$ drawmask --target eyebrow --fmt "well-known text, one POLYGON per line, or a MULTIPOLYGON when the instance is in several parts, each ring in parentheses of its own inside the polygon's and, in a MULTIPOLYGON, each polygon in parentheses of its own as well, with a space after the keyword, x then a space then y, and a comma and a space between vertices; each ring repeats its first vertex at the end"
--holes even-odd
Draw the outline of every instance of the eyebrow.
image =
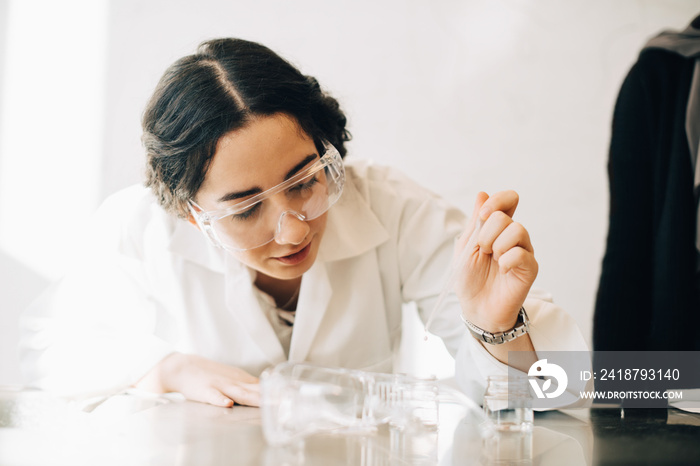
POLYGON ((307 156, 300 162, 288 172, 284 179, 285 181, 289 179, 304 168, 313 160, 319 156, 316 154, 311 154, 307 156))
MULTIPOLYGON (((221 203, 228 202, 233 200, 250 196, 263 192, 261 188, 256 187, 248 190, 228 193, 218 199, 217 202, 221 203)), ((285 176, 284 181, 287 181, 308 165, 311 161, 317 158, 319 154, 311 154, 306 156, 303 160, 293 167, 285 176)))

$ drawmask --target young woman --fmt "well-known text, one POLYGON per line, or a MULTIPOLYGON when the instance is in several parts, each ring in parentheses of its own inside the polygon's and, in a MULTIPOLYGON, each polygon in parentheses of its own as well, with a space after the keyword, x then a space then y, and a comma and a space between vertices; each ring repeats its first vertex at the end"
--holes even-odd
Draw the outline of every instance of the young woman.
POLYGON ((415 302, 424 321, 437 299, 454 255, 468 254, 456 286, 431 327, 455 357, 457 379, 467 393, 482 393, 485 376, 505 370, 508 350, 531 351, 530 363, 537 359, 533 350, 587 349, 572 319, 556 306, 529 293, 538 269, 527 229, 512 220, 519 199, 513 191, 479 195, 469 225, 461 212, 393 170, 362 162, 344 163, 347 122, 337 102, 321 90, 318 83, 260 44, 235 39, 219 39, 202 44, 196 54, 180 59, 166 71, 144 113, 143 126, 147 160, 147 189, 136 186, 113 195, 98 211, 84 257, 67 277, 42 297, 24 317, 23 365, 32 385, 68 394, 106 392, 134 385, 155 392, 179 391, 189 399, 225 406, 259 403, 258 376, 266 367, 287 360, 389 372, 401 339, 401 304, 415 302), (477 221, 484 223, 472 238, 477 221))

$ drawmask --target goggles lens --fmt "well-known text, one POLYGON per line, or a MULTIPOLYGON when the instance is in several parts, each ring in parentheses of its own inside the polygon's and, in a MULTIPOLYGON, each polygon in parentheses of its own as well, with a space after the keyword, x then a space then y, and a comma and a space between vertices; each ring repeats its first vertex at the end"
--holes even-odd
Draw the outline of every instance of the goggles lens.
POLYGON ((342 193, 345 177, 342 159, 336 149, 329 144, 325 144, 327 150, 320 159, 288 180, 245 201, 223 210, 205 212, 194 202, 190 200, 190 208, 199 226, 215 244, 228 250, 239 251, 257 248, 273 240, 281 232, 283 215, 291 213, 302 221, 310 221, 322 215, 336 202, 342 193))

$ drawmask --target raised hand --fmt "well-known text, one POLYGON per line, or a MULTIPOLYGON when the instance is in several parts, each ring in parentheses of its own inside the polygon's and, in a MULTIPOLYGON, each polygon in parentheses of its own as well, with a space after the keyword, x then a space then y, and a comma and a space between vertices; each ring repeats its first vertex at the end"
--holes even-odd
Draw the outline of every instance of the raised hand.
POLYGON ((519 311, 537 275, 538 266, 527 230, 520 224, 514 221, 512 217, 518 205, 519 197, 515 191, 502 191, 490 197, 481 191, 477 196, 474 211, 469 224, 457 242, 455 254, 467 253, 466 261, 457 278, 456 292, 461 304, 464 317, 479 327, 493 333, 510 330, 515 325, 519 311), (475 238, 470 238, 480 219, 483 223, 475 238))

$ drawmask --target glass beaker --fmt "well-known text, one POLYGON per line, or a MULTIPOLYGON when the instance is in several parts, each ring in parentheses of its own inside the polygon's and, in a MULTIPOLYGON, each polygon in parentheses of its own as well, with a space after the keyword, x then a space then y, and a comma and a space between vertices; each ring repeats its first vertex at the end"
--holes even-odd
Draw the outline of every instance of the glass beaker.
POLYGON ((533 464, 533 429, 518 431, 490 430, 483 435, 480 459, 480 464, 491 466, 503 465, 512 466, 518 465, 527 466, 533 464))
POLYGON ((526 377, 517 377, 505 375, 488 376, 486 392, 483 403, 484 411, 489 421, 489 427, 501 431, 509 431, 513 432, 528 431, 532 429, 533 417, 532 401, 526 377))

